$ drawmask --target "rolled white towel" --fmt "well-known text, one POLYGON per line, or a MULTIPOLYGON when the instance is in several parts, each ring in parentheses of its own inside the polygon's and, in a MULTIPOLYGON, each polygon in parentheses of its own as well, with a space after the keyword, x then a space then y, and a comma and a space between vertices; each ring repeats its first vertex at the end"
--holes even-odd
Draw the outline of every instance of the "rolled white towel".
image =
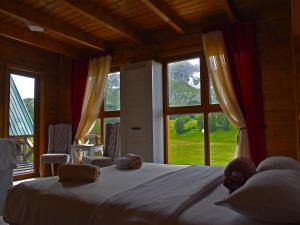
POLYGON ((117 158, 116 158, 115 162, 117 170, 118 169, 129 169, 130 167, 129 168, 130 160, 129 161, 128 157, 119 157, 117 158))
POLYGON ((93 182, 97 180, 100 175, 100 168, 96 166, 92 165, 76 164, 63 164, 59 166, 57 171, 59 179, 60 182, 68 181, 77 180, 89 182, 93 182))
POLYGON ((128 153, 126 156, 129 160, 129 167, 132 169, 138 169, 142 167, 143 159, 141 155, 136 154, 132 153, 128 153))

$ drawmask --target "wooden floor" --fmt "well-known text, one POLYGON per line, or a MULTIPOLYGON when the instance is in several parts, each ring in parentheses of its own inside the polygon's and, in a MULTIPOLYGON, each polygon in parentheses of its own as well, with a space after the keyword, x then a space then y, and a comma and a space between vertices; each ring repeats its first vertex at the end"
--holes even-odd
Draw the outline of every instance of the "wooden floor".
POLYGON ((13 174, 14 176, 23 174, 32 173, 34 172, 34 166, 33 162, 17 162, 17 168, 13 170, 13 174))

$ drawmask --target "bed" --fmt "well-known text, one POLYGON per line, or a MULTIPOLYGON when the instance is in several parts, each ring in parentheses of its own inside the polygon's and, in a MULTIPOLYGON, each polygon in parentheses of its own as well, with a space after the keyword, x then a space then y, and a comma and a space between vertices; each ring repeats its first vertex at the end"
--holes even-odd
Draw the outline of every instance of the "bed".
POLYGON ((222 186, 223 167, 187 166, 144 163, 140 170, 118 170, 113 166, 101 168, 101 176, 95 183, 59 183, 57 177, 46 178, 25 182, 16 186, 9 192, 4 211, 4 220, 11 225, 138 225, 176 224, 181 225, 267 225, 267 223, 252 220, 242 216, 226 208, 213 204, 228 195, 228 190, 222 186))

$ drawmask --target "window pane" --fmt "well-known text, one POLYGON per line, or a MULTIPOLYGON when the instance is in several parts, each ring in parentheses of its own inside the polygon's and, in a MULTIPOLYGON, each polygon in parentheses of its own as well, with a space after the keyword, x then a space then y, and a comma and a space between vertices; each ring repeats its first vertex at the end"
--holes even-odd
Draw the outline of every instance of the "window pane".
POLYGON ((97 119, 92 129, 89 133, 90 134, 100 135, 101 133, 101 119, 97 119))
POLYGON ((97 119, 92 129, 85 138, 85 143, 90 144, 99 144, 101 139, 101 119, 97 119))
POLYGON ((210 158, 212 166, 225 166, 234 158, 236 149, 237 141, 238 129, 232 126, 229 122, 225 114, 220 112, 221 113, 209 113, 209 123, 210 145, 210 158))
POLYGON ((106 127, 106 124, 110 123, 113 124, 119 122, 120 122, 120 117, 112 117, 110 118, 105 118, 104 121, 104 127, 106 127))
POLYGON ((219 102, 216 95, 212 84, 211 79, 210 78, 209 87, 210 85, 209 89, 209 93, 210 91, 209 96, 210 100, 210 104, 219 104, 219 102))
POLYGON ((199 105, 201 104, 200 89, 200 58, 193 59, 175 62, 168 64, 168 77, 169 99, 169 106, 173 107, 178 106, 184 106, 199 105))
POLYGON ((119 111, 120 109, 120 72, 115 72, 117 73, 110 73, 108 76, 108 80, 106 92, 105 101, 105 111, 119 111))
POLYGON ((9 136, 13 138, 17 143, 17 168, 13 172, 14 176, 34 172, 34 137, 35 133, 34 128, 34 121, 35 123, 34 113, 35 105, 34 107, 35 99, 35 79, 31 77, 23 76, 22 75, 10 74, 10 82, 9 105, 9 136))
POLYGON ((169 163, 176 164, 204 164, 204 125, 203 114, 189 114, 185 115, 173 115, 169 116, 168 120, 169 136, 169 163))

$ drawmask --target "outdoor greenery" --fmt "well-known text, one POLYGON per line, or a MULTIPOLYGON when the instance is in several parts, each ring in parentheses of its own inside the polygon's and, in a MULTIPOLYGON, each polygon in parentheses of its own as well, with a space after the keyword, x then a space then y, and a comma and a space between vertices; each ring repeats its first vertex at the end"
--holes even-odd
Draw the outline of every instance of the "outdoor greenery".
POLYGON ((120 73, 118 72, 114 73, 109 74, 108 79, 106 94, 105 99, 105 110, 108 111, 115 111, 120 110, 120 73))
MULTIPOLYGON (((170 155, 169 162, 175 164, 199 164, 204 165, 204 133, 202 132, 203 126, 203 114, 199 114, 197 115, 186 115, 175 118, 170 117, 169 122, 169 137, 170 155)), ((212 113, 209 118, 210 142, 210 151, 211 165, 216 166, 223 166, 233 159, 236 147, 236 143, 237 129, 230 125, 223 113, 212 113)))
POLYGON ((34 120, 34 99, 32 98, 25 98, 27 99, 23 99, 23 101, 29 113, 32 120, 33 122, 34 120))
POLYGON ((200 97, 200 70, 199 63, 193 64, 188 61, 182 61, 178 62, 168 64, 169 78, 169 106, 180 106, 197 105, 201 104, 200 97))
MULTIPOLYGON (((169 162, 176 164, 200 164, 204 165, 204 121, 203 114, 176 115, 169 115, 169 162)), ((168 65, 169 104, 171 107, 178 106, 183 106, 200 105, 201 98, 200 96, 201 90, 200 79, 201 81, 200 66, 200 61, 197 59, 193 59, 170 63, 168 65)), ((223 113, 210 113, 208 118, 210 139, 210 159, 211 165, 218 166, 226 165, 229 161, 233 159, 236 147, 236 142, 237 130, 229 122, 223 113)), ((217 104, 218 102, 214 90, 210 81, 210 104, 217 104)))

